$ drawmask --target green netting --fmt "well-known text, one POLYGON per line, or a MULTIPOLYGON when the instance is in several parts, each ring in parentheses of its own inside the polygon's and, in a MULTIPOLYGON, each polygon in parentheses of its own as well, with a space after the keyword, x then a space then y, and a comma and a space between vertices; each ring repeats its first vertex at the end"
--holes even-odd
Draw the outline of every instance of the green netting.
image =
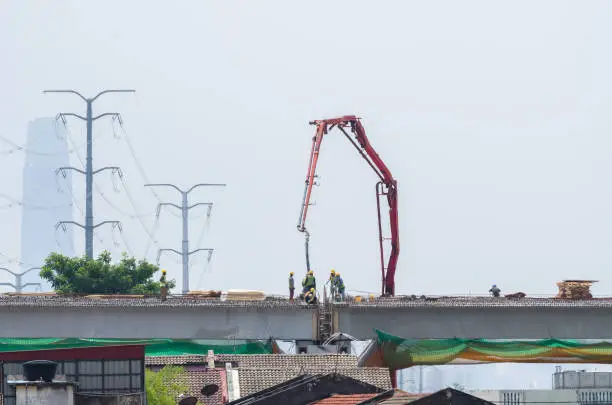
POLYGON ((378 345, 385 365, 394 368, 403 368, 418 365, 425 365, 457 363, 516 362, 523 362, 536 363, 540 362, 553 363, 612 363, 612 342, 602 341, 595 343, 586 343, 576 340, 567 340, 549 339, 529 341, 501 341, 481 339, 405 339, 376 329, 378 345))
POLYGON ((79 339, 75 338, 59 339, 37 338, 33 339, 17 338, 0 339, 0 352, 28 351, 62 349, 108 346, 127 345, 144 345, 146 356, 166 356, 207 354, 209 349, 218 354, 265 354, 272 353, 272 342, 237 340, 186 340, 164 339, 79 339))

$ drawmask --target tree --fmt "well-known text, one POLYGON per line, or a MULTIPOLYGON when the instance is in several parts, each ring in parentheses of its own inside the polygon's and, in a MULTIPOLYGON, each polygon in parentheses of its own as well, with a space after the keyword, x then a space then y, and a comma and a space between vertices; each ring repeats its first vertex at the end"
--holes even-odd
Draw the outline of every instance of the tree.
MULTIPOLYGON (((111 263, 111 254, 107 251, 103 251, 96 260, 85 257, 69 257, 56 253, 52 253, 47 257, 40 273, 41 278, 48 281, 57 292, 62 293, 107 294, 131 294, 160 295, 161 283, 153 279, 154 274, 159 270, 158 266, 149 263, 144 260, 137 261, 134 257, 129 257, 124 253, 119 262, 115 264, 111 263)), ((176 286, 174 279, 166 282, 169 289, 176 286)))
POLYGON ((147 401, 147 405, 175 405, 180 394, 185 393, 188 389, 187 385, 179 382, 183 378, 184 369, 181 367, 168 365, 164 367, 159 371, 155 372, 148 370, 145 371, 145 385, 147 401))

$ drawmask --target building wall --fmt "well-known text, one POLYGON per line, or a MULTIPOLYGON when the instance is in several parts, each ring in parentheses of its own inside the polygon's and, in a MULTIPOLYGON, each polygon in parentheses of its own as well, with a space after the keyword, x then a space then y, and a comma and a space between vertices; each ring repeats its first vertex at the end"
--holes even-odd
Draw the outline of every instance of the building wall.
MULTIPOLYGON (((68 171, 65 179, 61 175, 56 179, 55 169, 70 165, 66 132, 62 124, 58 124, 54 118, 38 118, 28 124, 27 149, 23 171, 22 214, 21 248, 22 272, 32 267, 40 266, 49 253, 55 251, 70 255, 74 255, 73 236, 73 227, 67 226, 65 234, 61 229, 56 232, 56 222, 72 220, 72 173, 68 171)), ((41 280, 35 269, 22 277, 22 283, 41 283, 43 292, 50 290, 50 286, 41 280)))
POLYGON ((16 405, 16 395, 15 388, 8 385, 7 380, 9 376, 18 376, 23 374, 23 362, 33 360, 52 360, 58 362, 57 376, 64 375, 68 381, 78 381, 78 391, 83 392, 106 393, 136 393, 144 391, 144 346, 122 346, 112 347, 106 346, 74 349, 52 350, 24 352, 2 353, 0 357, 0 363, 3 382, 0 389, 5 405, 16 405))
POLYGON ((588 405, 592 404, 603 405, 607 405, 612 404, 612 388, 606 389, 581 389, 577 390, 573 389, 537 390, 483 390, 471 391, 470 394, 485 400, 501 405, 528 405, 532 404, 545 405, 554 405, 563 404, 570 405, 574 404, 579 405, 588 405))
POLYGON ((592 372, 568 370, 555 373, 553 376, 553 388, 558 389, 569 389, 592 388, 612 388, 612 372, 592 372))
POLYGON ((26 385, 16 386, 17 398, 16 405, 28 405, 32 404, 51 405, 74 405, 74 387, 70 385, 58 386, 46 386, 26 385))

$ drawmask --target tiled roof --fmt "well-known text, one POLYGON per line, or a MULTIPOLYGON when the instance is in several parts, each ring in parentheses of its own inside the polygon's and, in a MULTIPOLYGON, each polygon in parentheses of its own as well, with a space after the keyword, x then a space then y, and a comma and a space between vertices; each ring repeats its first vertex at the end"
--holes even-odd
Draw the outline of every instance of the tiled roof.
POLYGON ((190 389, 184 393, 187 396, 193 396, 198 398, 198 403, 204 403, 208 405, 221 405, 224 403, 222 397, 222 380, 221 373, 224 369, 208 369, 201 367, 202 368, 188 369, 177 379, 177 383, 187 385, 190 389), (209 397, 205 397, 201 392, 202 388, 209 384, 215 384, 219 386, 219 389, 216 393, 209 397))
MULTIPOLYGON (((256 355, 231 355, 222 354, 214 356, 217 363, 230 362, 234 364, 234 369, 238 370, 241 396, 249 395, 281 383, 303 374, 325 374, 337 371, 341 374, 386 390, 391 388, 390 374, 387 368, 366 368, 357 366, 357 356, 343 354, 337 355, 294 355, 278 354, 256 355)), ((167 364, 184 365, 206 364, 206 356, 168 356, 164 357, 145 357, 146 366, 162 366, 167 364)))
POLYGON ((186 355, 182 356, 149 356, 145 357, 145 366, 154 366, 177 365, 202 364, 207 364, 206 356, 202 355, 186 355))
POLYGON ((389 370, 385 368, 351 368, 335 369, 332 365, 326 369, 320 368, 310 368, 306 367, 301 369, 297 368, 275 369, 249 368, 238 368, 240 387, 240 392, 242 396, 252 394, 284 382, 302 374, 326 374, 337 370, 339 374, 370 384, 379 388, 387 390, 391 388, 391 384, 389 370))
POLYGON ((326 372, 333 371, 333 368, 353 368, 357 367, 357 356, 345 354, 332 355, 326 354, 303 354, 299 355, 289 354, 256 354, 254 355, 218 355, 218 361, 225 362, 237 362, 239 368, 258 368, 271 369, 304 368, 313 371, 322 371, 326 372))
MULTIPOLYGON (((283 369, 288 368, 295 368, 299 369, 304 367, 309 370, 327 372, 332 368, 357 368, 357 356, 344 354, 334 355, 329 355, 323 354, 317 355, 265 354, 243 355, 219 354, 214 356, 217 363, 231 362, 236 364, 236 367, 243 368, 283 369)), ((199 364, 205 364, 207 361, 205 355, 189 355, 185 356, 163 356, 145 357, 145 365, 162 365, 171 364, 176 365, 199 364)))
POLYGON ((358 404, 363 401, 364 401, 372 398, 380 394, 355 394, 351 395, 334 395, 330 397, 321 400, 313 403, 313 405, 354 405, 358 404))

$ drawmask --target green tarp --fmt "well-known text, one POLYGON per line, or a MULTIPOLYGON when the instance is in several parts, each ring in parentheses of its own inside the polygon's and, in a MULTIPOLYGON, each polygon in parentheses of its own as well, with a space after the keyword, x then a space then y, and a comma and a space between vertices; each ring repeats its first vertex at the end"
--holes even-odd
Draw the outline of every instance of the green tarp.
POLYGON ((542 340, 504 341, 480 339, 427 339, 423 340, 405 339, 377 330, 377 349, 371 356, 374 361, 383 364, 377 364, 397 369, 418 365, 465 364, 500 362, 545 363, 599 363, 608 364, 612 363, 612 342, 608 341, 588 342, 573 340, 546 339, 542 340))
POLYGON ((163 339, 79 339, 75 338, 65 339, 38 338, 34 339, 12 338, 0 339, 0 352, 28 351, 62 349, 125 345, 145 345, 145 356, 206 355, 210 349, 217 354, 265 354, 272 353, 272 343, 260 341, 230 340, 185 340, 163 339))

